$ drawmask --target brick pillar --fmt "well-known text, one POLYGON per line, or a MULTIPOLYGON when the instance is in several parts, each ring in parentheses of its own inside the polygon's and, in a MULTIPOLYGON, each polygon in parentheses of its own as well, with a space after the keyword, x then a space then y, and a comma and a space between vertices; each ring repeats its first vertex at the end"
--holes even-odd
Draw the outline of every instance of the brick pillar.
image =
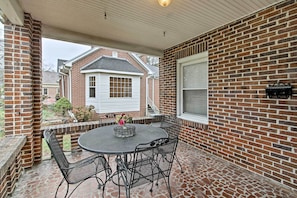
POLYGON ((33 128, 34 156, 34 162, 38 162, 42 160, 42 138, 41 133, 42 111, 42 57, 41 26, 41 22, 34 20, 33 23, 33 28, 32 51, 32 68, 33 90, 33 128))
POLYGON ((41 136, 40 132, 41 114, 41 31, 41 23, 32 19, 29 14, 25 14, 24 26, 8 25, 4 25, 4 40, 5 44, 4 51, 4 70, 5 98, 5 135, 24 135, 28 138, 22 152, 22 160, 24 167, 31 167, 35 161, 39 161, 41 158, 41 136))

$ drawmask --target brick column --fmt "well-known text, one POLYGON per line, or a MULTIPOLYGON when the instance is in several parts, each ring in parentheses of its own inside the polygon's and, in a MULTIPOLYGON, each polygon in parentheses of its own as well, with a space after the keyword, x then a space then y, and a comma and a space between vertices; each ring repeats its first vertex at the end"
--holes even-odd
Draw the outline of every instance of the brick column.
POLYGON ((29 14, 25 14, 24 26, 9 25, 5 25, 4 42, 5 42, 4 53, 4 70, 5 98, 5 135, 23 135, 27 136, 27 141, 22 152, 22 160, 24 167, 31 167, 35 161, 40 161, 41 157, 41 136, 40 132, 41 114, 41 42, 41 23, 33 19, 29 14))

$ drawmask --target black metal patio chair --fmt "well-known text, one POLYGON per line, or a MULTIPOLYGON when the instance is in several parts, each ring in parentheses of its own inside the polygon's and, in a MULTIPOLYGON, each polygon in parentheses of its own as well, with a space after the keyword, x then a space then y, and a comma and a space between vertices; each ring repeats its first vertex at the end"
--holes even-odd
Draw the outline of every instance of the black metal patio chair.
POLYGON ((59 168, 63 175, 63 178, 56 190, 55 197, 57 197, 58 190, 65 180, 67 184, 67 189, 66 193, 64 197, 66 198, 68 194, 70 184, 78 184, 71 192, 68 197, 70 197, 80 184, 90 178, 95 178, 98 183, 98 190, 102 187, 103 193, 102 193, 104 197, 105 182, 110 175, 111 173, 111 169, 104 156, 100 155, 93 155, 84 159, 71 163, 67 159, 57 139, 54 131, 50 130, 44 130, 44 137, 50 149, 53 156, 59 167, 59 168), (102 172, 105 172, 105 181, 104 181, 97 175, 102 172))
MULTIPOLYGON (((163 129, 168 133, 168 137, 171 138, 179 138, 179 135, 181 131, 181 126, 182 124, 180 119, 179 119, 174 115, 167 115, 162 114, 154 116, 157 118, 157 122, 155 122, 151 123, 152 126, 159 127, 163 129)), ((177 156, 178 155, 175 155, 175 159, 180 167, 181 171, 181 173, 183 173, 183 169, 181 164, 177 156)))
MULTIPOLYGON (((126 192, 126 197, 129 198, 130 196, 130 189, 134 187, 139 186, 146 183, 151 183, 151 187, 150 191, 152 192, 154 180, 158 186, 158 180, 163 178, 167 187, 168 192, 170 197, 172 197, 169 179, 175 154, 176 149, 178 142, 178 138, 171 139, 167 138, 161 138, 150 142, 137 145, 133 154, 132 158, 127 163, 123 158, 119 156, 116 159, 119 177, 118 178, 122 181, 122 185, 124 185, 126 192)), ((120 195, 120 186, 119 188, 119 197, 120 195)))

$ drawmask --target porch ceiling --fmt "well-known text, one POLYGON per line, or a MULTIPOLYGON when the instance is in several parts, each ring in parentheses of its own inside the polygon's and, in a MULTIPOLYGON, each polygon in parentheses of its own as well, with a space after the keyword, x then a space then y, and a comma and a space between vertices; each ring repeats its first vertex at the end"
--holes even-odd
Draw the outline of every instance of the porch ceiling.
POLYGON ((44 37, 91 45, 96 45, 121 49, 153 55, 161 56, 164 50, 210 30, 223 25, 280 1, 281 0, 176 0, 172 0, 172 4, 165 8, 158 5, 157 0, 75 0, 71 1, 61 0, 16 0, 23 11, 31 14, 33 18, 42 22, 42 33, 44 37))

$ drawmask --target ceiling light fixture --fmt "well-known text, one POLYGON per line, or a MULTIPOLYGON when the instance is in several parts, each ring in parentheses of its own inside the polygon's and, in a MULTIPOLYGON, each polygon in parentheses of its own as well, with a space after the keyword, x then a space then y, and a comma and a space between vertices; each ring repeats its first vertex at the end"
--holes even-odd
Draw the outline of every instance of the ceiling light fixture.
POLYGON ((170 6, 171 0, 158 0, 158 3, 163 7, 167 7, 169 4, 170 6))

